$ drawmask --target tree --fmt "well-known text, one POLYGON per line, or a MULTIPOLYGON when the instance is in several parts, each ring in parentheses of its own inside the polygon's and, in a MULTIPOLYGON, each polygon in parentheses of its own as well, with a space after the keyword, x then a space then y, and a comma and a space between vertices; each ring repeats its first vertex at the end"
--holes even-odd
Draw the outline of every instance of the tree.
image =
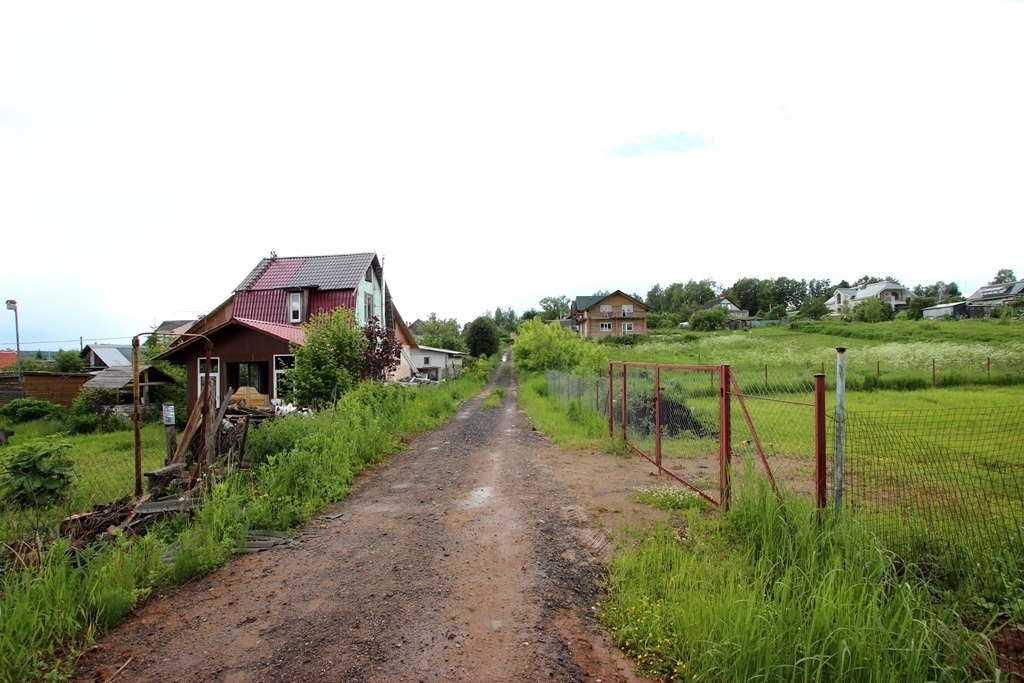
POLYGON ((935 305, 937 301, 936 296, 928 296, 923 295, 912 297, 908 300, 906 310, 908 319, 913 320, 919 320, 923 318, 923 309, 935 305))
POLYGON ((902 285, 899 279, 889 276, 881 277, 864 275, 850 286, 859 289, 871 284, 885 281, 890 282, 898 285, 902 285))
POLYGON ((551 296, 543 298, 539 301, 545 320, 559 320, 567 316, 570 310, 570 304, 569 299, 563 295, 561 296, 551 296))
POLYGON ((470 323, 466 329, 466 341, 470 354, 477 357, 490 356, 498 352, 500 345, 500 332, 496 323, 492 318, 481 316, 470 323))
POLYGON ((393 328, 384 329, 378 318, 374 315, 363 328, 363 332, 368 342, 364 358, 364 362, 362 375, 364 379, 385 382, 391 374, 400 364, 402 345, 396 336, 393 328))
POLYGON ((723 329, 727 317, 727 313, 725 309, 717 306, 713 308, 697 311, 691 315, 690 322, 690 329, 697 331, 714 331, 723 329))
POLYGON ((891 304, 873 297, 865 300, 854 307, 852 313, 853 320, 860 322, 881 322, 893 319, 893 308, 891 304))
POLYGON ((1001 284, 1009 284, 1017 281, 1016 277, 1012 269, 1003 268, 998 270, 993 280, 989 282, 990 285, 1001 284))
POLYGON ((770 303, 770 310, 780 307, 785 311, 791 306, 795 306, 801 303, 807 297, 807 282, 804 280, 797 280, 786 277, 779 277, 772 281, 769 288, 771 300, 770 303))
POLYGON ((330 405, 345 393, 355 387, 363 373, 369 341, 363 330, 357 325, 354 312, 349 309, 340 308, 315 315, 303 327, 305 334, 305 344, 291 344, 291 350, 295 357, 295 367, 286 373, 286 379, 294 389, 296 399, 301 405, 320 406, 330 405))
POLYGON ((817 320, 829 314, 830 310, 826 304, 824 298, 806 298, 800 309, 800 317, 817 320))
POLYGON ((830 279, 811 279, 807 284, 807 296, 811 299, 824 299, 831 295, 837 287, 832 287, 830 279))
POLYGON ((84 361, 78 353, 70 350, 60 350, 55 357, 55 371, 65 373, 74 373, 83 372, 85 368, 84 361))
POLYGON ((543 312, 533 308, 528 309, 521 314, 518 321, 520 325, 524 322, 531 319, 536 318, 543 318, 543 312))
POLYGON ((424 346, 466 352, 467 348, 460 332, 460 326, 456 319, 439 319, 433 311, 425 322, 420 326, 419 343, 424 346))
POLYGON ((770 287, 771 281, 754 278, 740 278, 724 294, 740 308, 754 314, 762 310, 766 311, 771 307, 770 287))

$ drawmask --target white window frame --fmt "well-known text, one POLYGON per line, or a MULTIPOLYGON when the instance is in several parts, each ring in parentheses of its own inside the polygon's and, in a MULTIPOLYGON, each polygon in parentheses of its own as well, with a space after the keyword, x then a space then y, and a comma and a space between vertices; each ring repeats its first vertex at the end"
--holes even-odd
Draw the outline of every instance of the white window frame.
MULTIPOLYGON (((211 357, 211 371, 210 375, 213 382, 213 388, 216 407, 220 407, 221 396, 220 393, 220 357, 211 357)), ((198 399, 202 398, 203 391, 205 384, 205 376, 204 367, 206 359, 204 355, 197 360, 198 379, 197 383, 198 389, 198 399)))
POLYGON ((611 313, 613 309, 612 305, 608 304, 602 304, 600 307, 600 312, 603 313, 611 313))
POLYGON ((298 323, 302 322, 301 311, 301 292, 291 292, 289 295, 289 321, 292 323, 298 323))
MULTIPOLYGON (((376 315, 375 304, 375 298, 373 293, 364 293, 364 324, 368 324, 371 318, 376 315)), ((382 326, 384 321, 380 321, 382 326)))
POLYGON ((621 332, 623 335, 628 334, 632 334, 634 330, 634 323, 630 322, 622 322, 621 325, 621 332))
POLYGON ((623 304, 621 308, 622 312, 622 316, 626 316, 628 314, 633 314, 633 304, 623 304))
POLYGON ((612 323, 608 322, 600 322, 600 331, 605 332, 612 332, 613 328, 612 323))
POLYGON ((273 356, 272 367, 272 393, 271 398, 274 399, 280 398, 278 395, 278 383, 279 377, 287 370, 279 370, 277 367, 277 362, 278 358, 292 358, 292 367, 294 367, 295 356, 292 354, 276 354, 273 356))

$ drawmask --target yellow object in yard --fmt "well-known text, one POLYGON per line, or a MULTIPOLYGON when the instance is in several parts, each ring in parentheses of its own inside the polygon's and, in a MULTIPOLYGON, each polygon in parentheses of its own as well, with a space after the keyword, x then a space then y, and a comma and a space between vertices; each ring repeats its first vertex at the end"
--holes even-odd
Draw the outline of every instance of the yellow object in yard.
POLYGON ((252 407, 267 405, 269 402, 269 395, 260 393, 254 387, 248 386, 242 386, 231 397, 232 400, 239 401, 244 401, 245 405, 252 407))

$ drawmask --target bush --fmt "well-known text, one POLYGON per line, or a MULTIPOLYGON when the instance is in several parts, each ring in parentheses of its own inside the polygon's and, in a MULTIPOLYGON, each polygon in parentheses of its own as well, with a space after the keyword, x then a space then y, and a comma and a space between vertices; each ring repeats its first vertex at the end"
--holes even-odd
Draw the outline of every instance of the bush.
POLYGON ((597 345, 556 324, 546 324, 538 319, 531 319, 521 324, 514 348, 514 357, 517 368, 530 371, 541 371, 552 369, 587 375, 595 375, 607 366, 607 356, 597 345))
POLYGON ((853 308, 852 315, 853 320, 859 322, 882 322, 892 320, 893 316, 893 308, 891 304, 876 298, 870 298, 860 303, 853 308))
POLYGON ((70 447, 69 442, 42 441, 11 447, 2 458, 3 472, 0 482, 0 497, 22 507, 37 507, 50 505, 67 498, 75 473, 67 451, 70 447))
POLYGON ((30 397, 26 398, 14 399, 0 410, 0 416, 12 424, 16 424, 43 419, 58 420, 64 417, 64 408, 58 404, 30 397))
POLYGON ((727 312, 722 308, 716 307, 714 308, 698 311, 693 314, 690 319, 690 326, 692 330, 699 331, 715 331, 723 329, 727 316, 727 312))
POLYGON ((55 371, 65 373, 77 373, 85 371, 84 361, 77 352, 71 351, 60 350, 55 358, 55 371))

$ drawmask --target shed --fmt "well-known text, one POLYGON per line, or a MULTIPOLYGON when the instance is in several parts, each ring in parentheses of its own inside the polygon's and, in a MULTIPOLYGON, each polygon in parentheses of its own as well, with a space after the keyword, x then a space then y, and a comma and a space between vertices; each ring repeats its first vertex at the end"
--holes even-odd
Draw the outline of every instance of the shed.
POLYGON ((89 344, 84 347, 80 354, 87 367, 97 369, 112 367, 131 367, 132 363, 133 347, 129 345, 99 344, 89 344))
MULTIPOLYGON (((133 373, 131 367, 111 367, 95 373, 92 378, 83 385, 87 388, 101 388, 118 390, 118 403, 131 401, 133 390, 133 373), (124 401, 126 393, 128 401, 124 401)), ((157 368, 150 365, 141 365, 139 375, 140 388, 142 393, 142 403, 148 404, 149 387, 171 384, 177 382, 174 378, 157 368)))
POLYGON ((967 310, 968 302, 964 301, 940 304, 928 307, 922 309, 922 317, 925 319, 933 319, 942 318, 948 316, 957 319, 967 317, 967 310))

